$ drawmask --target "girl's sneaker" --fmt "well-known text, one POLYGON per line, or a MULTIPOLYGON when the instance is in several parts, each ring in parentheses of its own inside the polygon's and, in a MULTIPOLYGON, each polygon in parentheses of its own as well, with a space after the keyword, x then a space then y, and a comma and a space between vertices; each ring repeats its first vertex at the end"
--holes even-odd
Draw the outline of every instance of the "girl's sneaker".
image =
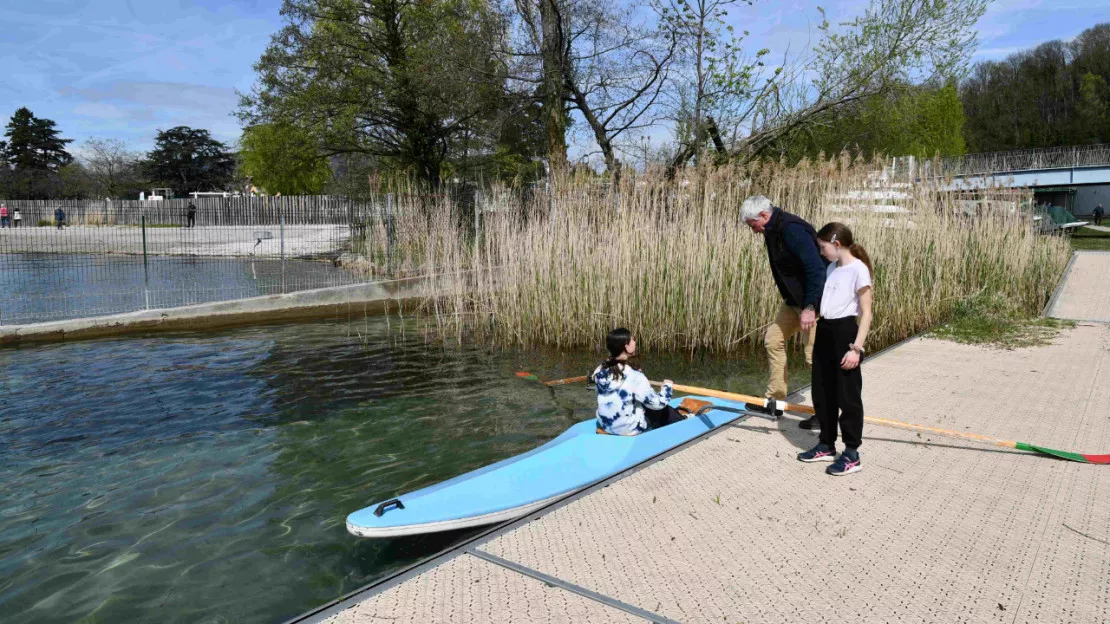
POLYGON ((834 461, 836 456, 835 449, 822 443, 820 443, 808 451, 800 453, 796 456, 799 461, 810 463, 815 462, 827 462, 834 461))
POLYGON ((856 472, 861 471, 861 463, 859 455, 857 451, 851 451, 846 449, 839 457, 837 457, 834 463, 826 469, 826 473, 835 476, 842 476, 856 472))

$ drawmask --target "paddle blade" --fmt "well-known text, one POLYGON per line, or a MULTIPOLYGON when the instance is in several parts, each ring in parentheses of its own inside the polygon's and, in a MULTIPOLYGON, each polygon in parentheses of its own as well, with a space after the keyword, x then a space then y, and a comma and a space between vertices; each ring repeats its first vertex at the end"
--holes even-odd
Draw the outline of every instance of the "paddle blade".
POLYGON ((539 381, 539 378, 529 372, 524 371, 520 371, 514 374, 518 377, 524 379, 530 380, 539 381))
POLYGON ((1033 451, 1061 458, 1063 459, 1085 463, 1104 464, 1110 464, 1110 455, 1104 455, 1084 454, 1057 450, 1018 442, 1015 447, 1021 450, 1033 451))

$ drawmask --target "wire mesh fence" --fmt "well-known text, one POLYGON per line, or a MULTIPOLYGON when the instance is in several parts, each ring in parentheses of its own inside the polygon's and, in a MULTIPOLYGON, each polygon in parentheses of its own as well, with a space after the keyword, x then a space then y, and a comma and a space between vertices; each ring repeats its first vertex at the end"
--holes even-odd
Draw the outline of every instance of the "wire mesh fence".
POLYGON ((1104 166, 1110 164, 1110 143, 1089 145, 1019 150, 1000 152, 971 154, 943 158, 932 169, 933 174, 943 176, 958 176, 1026 171, 1046 169, 1104 166))
POLYGON ((399 275, 407 267, 399 241, 420 237, 420 220, 412 218, 421 206, 439 200, 459 201, 457 196, 398 196, 390 194, 363 200, 334 197, 240 197, 153 201, 4 201, 9 217, 0 229, 0 324, 11 325, 178 306, 352 284, 399 275))

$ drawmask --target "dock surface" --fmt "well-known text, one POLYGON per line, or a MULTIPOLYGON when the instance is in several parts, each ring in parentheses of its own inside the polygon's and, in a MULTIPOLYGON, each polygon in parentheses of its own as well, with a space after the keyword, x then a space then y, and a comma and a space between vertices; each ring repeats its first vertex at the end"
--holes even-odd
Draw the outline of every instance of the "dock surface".
MULTIPOLYGON (((304 618, 329 624, 425 622, 903 622, 1085 623, 1110 622, 1110 468, 931 435, 867 425, 861 453, 863 472, 838 479, 824 474, 825 464, 803 464, 794 455, 816 443, 816 433, 798 429, 795 417, 773 422, 751 420, 721 428, 612 482, 595 487, 470 542, 422 566, 304 618)), ((864 363, 864 402, 869 415, 1089 453, 1110 453, 1110 324, 1082 322, 1060 332, 1051 345, 1008 351, 917 337, 864 363)), ((1051 306, 1050 315, 1079 318, 1109 317, 1110 255, 1079 254, 1051 306)))
POLYGON ((1046 316, 1063 319, 1110 323, 1110 252, 1088 251, 1075 252, 1056 294, 1046 310, 1046 316))

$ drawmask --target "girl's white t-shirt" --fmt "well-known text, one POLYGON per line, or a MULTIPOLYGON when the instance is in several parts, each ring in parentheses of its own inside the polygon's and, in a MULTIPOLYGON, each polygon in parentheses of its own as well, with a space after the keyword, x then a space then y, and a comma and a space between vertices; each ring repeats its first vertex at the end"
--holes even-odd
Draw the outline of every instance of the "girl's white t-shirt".
POLYGON ((870 272, 862 261, 855 259, 851 263, 841 266, 834 262, 828 265, 826 278, 820 308, 820 318, 835 319, 860 315, 858 290, 872 285, 870 272))

